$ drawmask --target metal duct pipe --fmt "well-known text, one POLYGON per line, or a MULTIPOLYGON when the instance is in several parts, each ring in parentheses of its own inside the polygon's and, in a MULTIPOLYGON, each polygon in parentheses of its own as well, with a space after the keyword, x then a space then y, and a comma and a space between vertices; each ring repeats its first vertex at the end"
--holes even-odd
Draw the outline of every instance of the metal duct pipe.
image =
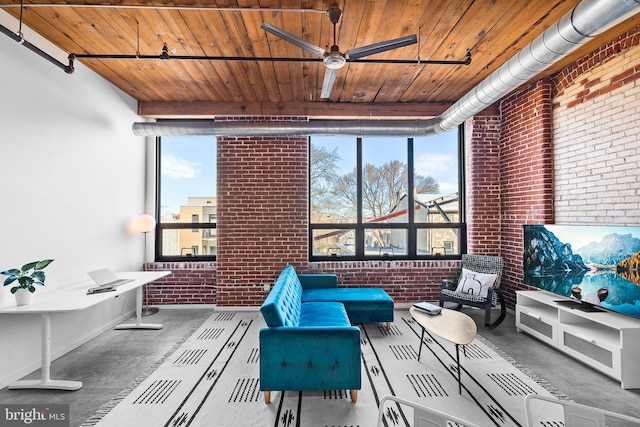
POLYGON ((377 136, 400 137, 423 136, 435 134, 434 128, 437 123, 436 119, 429 119, 425 120, 313 120, 306 122, 270 122, 266 123, 250 122, 221 122, 201 120, 165 120, 157 122, 137 122, 133 124, 133 131, 136 136, 201 136, 205 135, 246 137, 255 136, 296 136, 329 135, 377 136))
POLYGON ((449 131, 494 103, 589 40, 639 12, 639 0, 584 0, 552 26, 458 101, 442 114, 435 132, 440 133, 449 131))
POLYGON ((592 38, 639 12, 640 0, 584 0, 552 26, 443 113, 434 119, 409 121, 383 120, 361 120, 357 121, 321 120, 299 123, 196 122, 174 121, 138 123, 133 124, 134 134, 141 136, 184 135, 254 136, 321 135, 394 136, 426 136, 450 131, 497 101, 592 38), (192 130, 186 124, 195 125, 192 130))

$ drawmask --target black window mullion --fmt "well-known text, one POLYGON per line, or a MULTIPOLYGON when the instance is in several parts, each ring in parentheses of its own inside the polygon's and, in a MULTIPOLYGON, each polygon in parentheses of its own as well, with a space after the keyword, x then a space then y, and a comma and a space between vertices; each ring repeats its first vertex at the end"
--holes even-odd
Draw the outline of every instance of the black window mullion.
POLYGON ((362 199, 362 190, 363 192, 362 179, 363 175, 362 170, 363 166, 362 161, 362 138, 357 138, 356 151, 356 176, 357 174, 356 203, 356 257, 363 258, 365 254, 365 237, 363 221, 362 208, 363 204, 362 199))
POLYGON ((459 232, 459 245, 461 254, 465 254, 467 251, 467 234, 466 203, 466 186, 465 181, 466 171, 465 167, 466 163, 464 160, 466 155, 465 148, 465 142, 466 136, 464 123, 458 126, 458 153, 459 165, 458 188, 459 199, 458 203, 459 215, 458 221, 461 225, 459 232))
POLYGON ((161 182, 160 178, 161 174, 161 137, 155 137, 155 152, 156 156, 155 163, 156 168, 155 173, 156 177, 155 182, 155 216, 156 220, 155 235, 155 240, 154 261, 159 261, 159 255, 161 254, 162 242, 162 233, 160 229, 161 217, 161 202, 160 198, 161 192, 161 182))
POLYGON ((408 227, 407 232, 407 255, 414 258, 417 254, 417 234, 415 226, 415 196, 416 196, 414 180, 415 173, 414 168, 414 142, 413 138, 407 138, 407 152, 408 156, 407 163, 407 181, 408 185, 407 210, 408 227))

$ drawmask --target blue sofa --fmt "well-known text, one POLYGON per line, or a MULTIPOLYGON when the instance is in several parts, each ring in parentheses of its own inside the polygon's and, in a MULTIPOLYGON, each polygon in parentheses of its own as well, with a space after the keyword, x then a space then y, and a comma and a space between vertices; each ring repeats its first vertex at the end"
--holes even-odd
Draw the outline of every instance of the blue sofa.
MULTIPOLYGON (((260 390, 264 392, 266 404, 270 402, 270 392, 276 390, 351 390, 351 402, 356 402, 357 392, 361 387, 361 365, 360 328, 352 326, 344 305, 340 302, 329 301, 315 302, 303 302, 303 287, 292 265, 284 268, 260 309, 267 326, 260 331, 260 390)), ((317 277, 304 277, 304 281, 316 284, 332 280, 322 275, 309 275, 317 277)))

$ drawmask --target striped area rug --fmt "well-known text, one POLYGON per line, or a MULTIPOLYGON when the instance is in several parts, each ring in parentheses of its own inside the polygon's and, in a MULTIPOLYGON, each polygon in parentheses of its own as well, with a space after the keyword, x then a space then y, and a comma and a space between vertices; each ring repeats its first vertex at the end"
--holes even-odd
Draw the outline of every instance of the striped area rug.
MULTIPOLYGON (((84 427, 156 426, 249 427, 259 426, 288 427, 300 426, 367 427, 376 426, 380 400, 386 395, 394 395, 471 421, 481 426, 526 426, 523 398, 528 394, 554 395, 553 388, 516 363, 480 336, 460 352, 462 389, 459 394, 455 346, 444 340, 426 335, 420 361, 417 360, 421 329, 406 310, 397 310, 390 331, 382 324, 361 325, 362 339, 362 367, 363 381, 356 405, 351 403, 349 390, 333 390, 310 392, 271 392, 271 403, 267 405, 259 388, 259 353, 258 332, 264 325, 260 312, 214 312, 192 336, 159 363, 156 369, 140 378, 84 423, 84 427)), ((409 409, 392 404, 383 409, 385 426, 412 426, 412 414, 409 409)), ((559 421, 560 414, 544 414, 548 426, 559 421)))

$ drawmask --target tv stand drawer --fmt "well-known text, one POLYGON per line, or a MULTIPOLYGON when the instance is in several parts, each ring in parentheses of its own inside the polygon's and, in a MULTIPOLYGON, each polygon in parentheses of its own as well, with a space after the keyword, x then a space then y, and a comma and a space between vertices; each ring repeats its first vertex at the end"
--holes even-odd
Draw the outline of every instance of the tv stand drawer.
POLYGON ((557 329, 557 323, 553 322, 550 322, 550 319, 542 317, 537 314, 524 309, 520 309, 516 308, 517 326, 518 328, 535 336, 541 340, 555 346, 557 342, 555 332, 557 329))
POLYGON ((620 353, 619 349, 610 348, 606 345, 591 339, 584 337, 582 333, 577 333, 561 327, 559 338, 559 349, 581 360, 585 363, 606 374, 615 378, 619 378, 620 372, 619 360, 620 353))

